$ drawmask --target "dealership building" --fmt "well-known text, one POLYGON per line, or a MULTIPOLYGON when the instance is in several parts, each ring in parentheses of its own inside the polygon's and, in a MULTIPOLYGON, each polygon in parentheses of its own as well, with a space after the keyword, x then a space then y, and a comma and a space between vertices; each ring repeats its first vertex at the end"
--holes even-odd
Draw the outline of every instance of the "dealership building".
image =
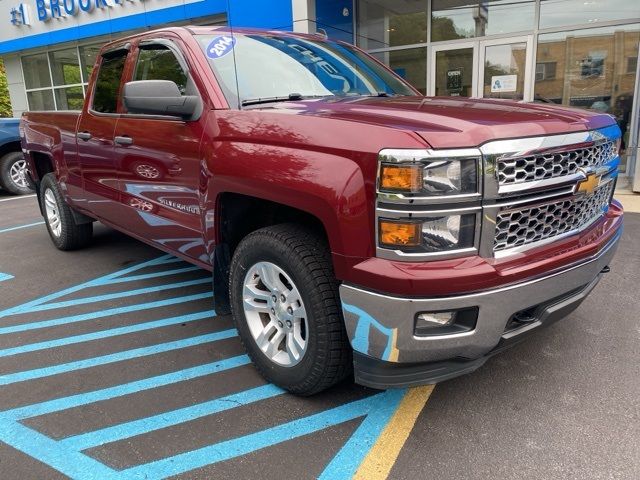
POLYGON ((0 0, 0 56, 4 61, 14 115, 27 110, 55 110, 78 109, 82 104, 89 75, 100 46, 109 40, 140 31, 171 25, 231 25, 323 33, 332 38, 354 43, 388 65, 426 95, 509 98, 567 105, 610 113, 615 117, 623 133, 621 184, 640 192, 640 163, 638 141, 640 126, 640 67, 638 63, 640 36, 640 0, 0 0))

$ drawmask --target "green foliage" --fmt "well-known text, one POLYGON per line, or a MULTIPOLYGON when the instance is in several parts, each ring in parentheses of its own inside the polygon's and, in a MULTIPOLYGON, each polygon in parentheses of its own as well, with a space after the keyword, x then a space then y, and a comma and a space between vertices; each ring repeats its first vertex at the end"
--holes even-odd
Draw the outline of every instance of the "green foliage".
POLYGON ((79 65, 75 64, 62 64, 62 74, 65 84, 74 84, 81 83, 80 69, 79 65))
MULTIPOLYGON (((459 34, 456 30, 454 23, 450 18, 434 16, 432 19, 432 41, 451 40, 464 38, 467 36, 459 34)), ((472 32, 469 36, 473 36, 472 32)))
POLYGON ((2 60, 0 60, 0 117, 12 117, 13 115, 11 103, 9 95, 8 86, 5 70, 4 64, 2 60))
POLYGON ((423 43, 427 41, 427 17, 426 12, 418 12, 416 13, 393 16, 390 19, 390 45, 405 45, 417 43, 423 43))

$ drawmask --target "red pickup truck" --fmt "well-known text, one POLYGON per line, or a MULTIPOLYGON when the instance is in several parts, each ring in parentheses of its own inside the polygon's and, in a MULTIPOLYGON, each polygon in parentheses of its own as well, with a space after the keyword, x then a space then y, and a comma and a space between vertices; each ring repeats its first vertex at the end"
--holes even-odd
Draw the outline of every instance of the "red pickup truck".
POLYGON ((607 270, 622 232, 622 207, 612 198, 616 182, 620 132, 612 116, 567 108, 499 100, 424 97, 386 67, 353 46, 312 35, 206 27, 159 29, 106 44, 97 59, 82 112, 25 112, 21 125, 22 144, 52 242, 65 251, 88 245, 96 220, 211 271, 216 313, 232 313, 241 339, 256 366, 267 379, 297 394, 313 394, 354 373, 357 383, 378 388, 415 385, 444 380, 477 369, 488 357, 577 308, 607 270))

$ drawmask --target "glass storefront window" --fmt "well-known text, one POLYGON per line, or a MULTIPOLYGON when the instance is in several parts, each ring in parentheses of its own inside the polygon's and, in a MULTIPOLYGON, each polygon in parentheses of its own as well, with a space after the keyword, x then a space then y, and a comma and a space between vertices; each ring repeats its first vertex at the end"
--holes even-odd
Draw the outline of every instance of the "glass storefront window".
POLYGON ((531 30, 534 28, 535 12, 535 0, 432 0, 431 41, 442 41, 476 37, 531 30))
POLYGON ((55 110, 55 106, 54 104, 52 90, 48 89, 44 90, 39 90, 35 91, 27 92, 28 105, 30 110, 55 110))
POLYGON ((77 50, 76 48, 72 48, 73 49, 60 50, 49 53, 50 57, 50 65, 51 67, 54 86, 58 86, 72 84, 78 84, 82 82, 77 50))
POLYGON ((640 17, 640 2, 637 0, 541 0, 540 9, 540 28, 561 27, 559 26, 586 24, 590 23, 614 20, 629 19, 640 17))
POLYGON ((627 159, 626 151, 629 139, 634 89, 636 82, 636 71, 628 66, 634 66, 638 55, 638 45, 640 41, 640 23, 625 26, 605 27, 540 35, 538 41, 535 86, 535 101, 549 102, 601 111, 612 114, 616 119, 623 134, 621 171, 625 171, 627 159))
POLYGON ((375 49, 427 42, 427 0, 360 0, 357 5, 358 25, 357 45, 364 49, 375 49))
POLYGON ((83 108, 84 92, 97 55, 100 49, 98 44, 78 47, 56 50, 45 53, 23 56, 22 61, 23 72, 28 102, 30 110, 78 110, 83 108))
POLYGON ((426 72, 427 48, 414 48, 409 49, 380 52, 371 54, 377 59, 388 66, 396 73, 407 81, 424 95, 426 94, 426 72))
POLYGON ((22 66, 25 82, 26 89, 31 89, 47 87, 51 87, 51 79, 49 70, 49 66, 46 53, 40 53, 42 54, 30 55, 22 57, 22 66))
POLYGON ((84 96, 83 87, 79 86, 73 86, 75 87, 61 88, 54 89, 57 108, 59 110, 82 110, 84 101, 84 96))

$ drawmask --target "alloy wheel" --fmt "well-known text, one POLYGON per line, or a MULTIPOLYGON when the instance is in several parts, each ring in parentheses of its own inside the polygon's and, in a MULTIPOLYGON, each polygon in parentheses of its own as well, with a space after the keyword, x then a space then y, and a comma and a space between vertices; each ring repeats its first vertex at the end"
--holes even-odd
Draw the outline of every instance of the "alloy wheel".
POLYGON ((28 188, 29 186, 26 177, 26 162, 24 159, 20 159, 12 164, 9 171, 9 175, 13 183, 20 188, 28 188))
POLYGON ((287 367, 295 366, 302 360, 307 350, 308 342, 308 330, 307 314, 299 290, 290 277, 278 266, 270 262, 258 262, 247 270, 243 285, 243 305, 245 316, 250 332, 258 347, 270 360, 279 365, 287 367))
POLYGON ((47 222, 52 232, 55 237, 60 237, 62 230, 62 225, 60 215, 60 213, 55 196, 53 192, 50 188, 46 188, 44 195, 45 209, 46 214, 47 222))

